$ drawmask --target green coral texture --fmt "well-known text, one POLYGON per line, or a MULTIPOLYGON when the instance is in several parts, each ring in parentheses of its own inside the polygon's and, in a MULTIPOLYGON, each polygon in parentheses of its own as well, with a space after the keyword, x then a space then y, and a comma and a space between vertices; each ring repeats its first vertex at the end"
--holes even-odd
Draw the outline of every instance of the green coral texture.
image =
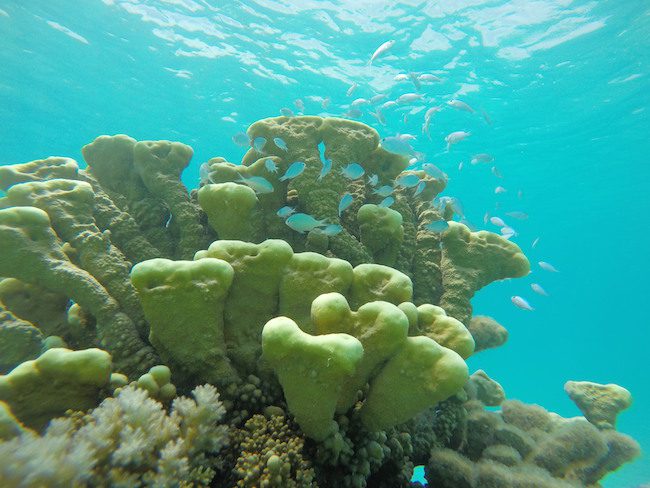
POLYGON ((586 418, 565 420, 540 408, 506 400, 503 388, 480 369, 471 376, 465 361, 476 352, 505 344, 509 332, 493 318, 473 315, 471 300, 476 292, 493 281, 525 276, 531 268, 517 244, 487 231, 474 232, 432 203, 447 182, 408 168, 407 158, 382 149, 376 130, 351 120, 302 116, 264 119, 249 126, 249 138, 284 139, 287 150, 267 142, 264 155, 251 148, 238 165, 216 157, 202 164, 198 189, 189 191, 180 179, 194 153, 188 145, 167 141, 137 141, 125 135, 101 136, 83 148, 84 170, 71 158, 55 157, 0 167, 0 350, 0 474, 1 486, 77 486, 382 487, 409 486, 413 465, 426 465, 429 483, 438 487, 597 486, 603 476, 639 455, 638 444, 615 429, 617 415, 631 404, 631 395, 621 386, 569 381, 565 388, 586 418), (368 178, 347 179, 340 171, 354 161, 380 185, 393 185, 397 178, 415 173, 423 183, 420 192, 394 185, 392 208, 383 207, 368 178), (305 233, 293 231, 276 211, 286 205, 342 230, 332 234, 317 227, 305 233), (305 162, 304 172, 284 182, 278 177, 295 161, 305 162), (443 218, 449 229, 435 233, 426 225, 443 218), (338 203, 344 193, 353 196, 351 205, 339 213, 338 203), (321 178, 321 149, 333 168, 321 178), (268 186, 264 191, 249 183, 261 177, 268 186), (279 168, 277 174, 267 171, 268 158, 279 168))

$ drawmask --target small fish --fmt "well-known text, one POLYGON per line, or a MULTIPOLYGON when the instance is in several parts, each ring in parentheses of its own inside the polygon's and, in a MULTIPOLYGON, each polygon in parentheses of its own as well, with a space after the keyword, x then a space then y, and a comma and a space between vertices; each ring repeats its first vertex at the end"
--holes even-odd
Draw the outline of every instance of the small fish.
POLYGON ((240 175, 239 181, 247 185, 257 193, 263 194, 270 193, 274 192, 274 187, 269 181, 262 177, 256 176, 249 177, 245 177, 240 175))
POLYGON ((444 197, 446 200, 446 205, 450 207, 456 214, 462 217, 464 217, 464 208, 459 198, 455 197, 444 197))
POLYGON ((551 272, 559 272, 554 266, 547 262, 541 261, 537 263, 542 269, 551 272))
POLYGON ((293 111, 291 109, 284 107, 286 108, 281 108, 280 112, 282 116, 289 117, 293 117, 295 116, 293 111))
POLYGON ((430 223, 425 226, 425 229, 429 230, 433 232, 439 233, 443 232, 449 228, 449 225, 447 221, 443 219, 435 221, 434 221, 430 223))
POLYGON ((206 163, 202 163, 200 167, 200 182, 204 185, 209 183, 213 183, 213 182, 210 176, 210 168, 208 164, 206 163))
POLYGON ((402 140, 405 141, 415 140, 418 138, 414 135, 410 134, 398 134, 397 137, 402 140))
POLYGON ((399 82, 403 81, 407 81, 409 78, 408 74, 404 73, 400 73, 394 77, 394 81, 399 82))
POLYGON ((492 125, 492 122, 489 116, 485 110, 481 110, 481 113, 485 121, 488 125, 492 125))
POLYGON ((530 285, 532 290, 536 293, 543 296, 549 296, 549 295, 540 285, 536 283, 533 283, 530 285))
POLYGON ((538 236, 532 243, 531 247, 534 248, 536 247, 540 239, 538 236))
POLYGON ((279 209, 276 213, 276 215, 282 218, 287 218, 293 214, 295 213, 295 209, 293 207, 287 206, 283 206, 283 207, 279 209))
POLYGON ((338 212, 339 218, 345 210, 353 203, 353 196, 349 193, 345 193, 342 197, 339 203, 338 208, 338 212))
POLYGON ((465 164, 461 161, 458 166, 458 171, 462 171, 464 165, 465 164))
POLYGON ((415 152, 412 146, 406 141, 399 138, 400 137, 390 136, 392 137, 387 137, 381 140, 381 144, 382 148, 389 152, 395 153, 396 154, 407 155, 412 156, 415 152))
POLYGON ((410 72, 408 75, 416 90, 420 90, 421 88, 421 84, 419 79, 418 78, 416 73, 410 72))
POLYGON ((387 98, 388 95, 384 94, 378 94, 371 97, 370 102, 370 103, 374 105, 387 98))
POLYGON ((283 176, 279 178, 280 181, 284 181, 292 179, 300 175, 304 170, 307 165, 303 162, 294 162, 289 166, 287 170, 283 176))
POLYGON ((368 184, 373 187, 374 187, 378 184, 379 178, 377 174, 373 174, 368 177, 368 184))
POLYGON ((466 103, 460 100, 455 99, 447 102, 447 105, 462 111, 466 111, 472 113, 474 112, 474 109, 472 108, 466 103))
POLYGON ((487 223, 490 217, 489 214, 489 212, 486 212, 484 215, 483 220, 484 224, 488 224, 487 223))
POLYGON ((391 100, 392 101, 388 101, 381 105, 381 110, 389 108, 396 106, 397 104, 396 102, 391 100))
POLYGON ((496 177, 499 178, 503 178, 502 174, 500 172, 496 166, 493 166, 491 169, 492 174, 496 177))
POLYGON ((511 237, 518 234, 516 232, 512 227, 506 226, 502 226, 504 227, 501 227, 500 231, 503 236, 509 235, 511 237))
POLYGON ((372 62, 380 56, 384 54, 389 50, 392 48, 395 43, 395 40, 391 40, 384 42, 382 45, 377 48, 370 59, 367 64, 372 66, 372 62))
POLYGON ((268 172, 273 173, 277 173, 277 166, 275 162, 270 158, 265 159, 265 168, 268 172))
POLYGON ((324 164, 319 174, 318 181, 322 180, 331 170, 332 167, 331 162, 327 164, 324 164))
POLYGON ((329 106, 330 101, 330 97, 325 97, 322 102, 321 105, 322 109, 326 110, 329 106))
POLYGON ((351 96, 356 89, 357 89, 358 85, 355 81, 354 83, 352 83, 346 92, 346 96, 351 96))
POLYGON ((525 299, 519 296, 512 296, 511 299, 512 303, 517 307, 524 310, 533 311, 534 309, 525 299))
POLYGON ((322 229, 323 233, 329 236, 334 236, 342 232, 343 228, 341 225, 337 224, 329 224, 322 229))
POLYGON ((424 120, 424 122, 422 126, 422 133, 426 133, 430 140, 430 137, 429 129, 430 127, 431 119, 435 113, 439 112, 443 108, 439 106, 435 106, 437 107, 432 107, 428 109, 425 113, 424 120))
POLYGON ((475 232, 478 230, 472 223, 465 218, 461 218, 459 221, 459 222, 469 228, 470 231, 475 232))
POLYGON ((398 177, 395 181, 395 186, 400 186, 406 188, 411 188, 417 186, 420 181, 420 177, 415 174, 408 174, 410 175, 405 175, 398 177))
POLYGON ((420 181, 417 186, 415 191, 412 196, 416 196, 423 192, 426 186, 426 184, 424 181, 420 181))
POLYGON ((412 157, 414 158, 409 159, 408 166, 412 166, 419 162, 419 159, 416 157, 412 157))
POLYGON ((350 105, 352 107, 358 107, 364 105, 370 104, 370 101, 364 98, 358 98, 354 100, 353 100, 350 105))
POLYGON ((431 119, 434 114, 442 110, 442 107, 440 106, 435 106, 430 108, 425 112, 425 120, 427 120, 431 119))
POLYGON ((446 174, 436 166, 431 163, 423 163, 422 168, 425 172, 428 175, 439 180, 447 180, 448 178, 446 174))
POLYGON ((393 197, 388 196, 381 201, 378 206, 381 207, 390 207, 395 201, 393 197))
POLYGON ((247 134, 243 133, 244 132, 240 132, 231 137, 233 141, 233 142, 238 145, 242 147, 250 147, 250 140, 247 134))
POLYGON ((341 174, 347 178, 352 180, 357 179, 361 177, 366 173, 363 167, 357 163, 351 163, 341 170, 341 174))
POLYGON ((304 111, 304 102, 301 100, 303 99, 296 99, 294 102, 294 104, 299 111, 302 112, 304 111))
POLYGON ((285 142, 282 138, 278 137, 275 137, 273 140, 276 146, 280 149, 287 152, 288 148, 285 142))
POLYGON ((497 186, 494 191, 495 194, 501 194, 507 192, 507 191, 508 190, 501 186, 497 186))
POLYGON ((402 95, 397 98, 397 103, 400 104, 405 104, 412 103, 419 100, 423 99, 423 95, 422 94, 412 93, 407 93, 402 95))
POLYGON ((256 152, 260 153, 264 152, 262 150, 263 148, 266 143, 266 139, 264 137, 258 136, 253 141, 252 145, 256 152))
POLYGON ((318 145, 320 155, 320 159, 323 166, 319 175, 318 180, 319 181, 331 171, 332 165, 331 160, 327 159, 325 155, 325 144, 321 141, 318 145))
POLYGON ((493 161, 495 159, 490 154, 484 153, 478 153, 480 154, 475 154, 472 158, 470 162, 473 166, 479 163, 489 163, 493 161))
POLYGON ((524 212, 517 211, 513 211, 511 212, 507 212, 506 215, 519 220, 524 220, 529 218, 528 214, 524 212))
POLYGON ((418 80, 422 82, 440 82, 441 80, 440 78, 432 74, 428 73, 424 73, 417 76, 418 80))
POLYGON ((388 185, 384 185, 379 188, 374 190, 373 189, 373 194, 380 195, 378 196, 385 197, 390 196, 393 192, 394 190, 392 186, 388 185))
POLYGON ((302 213, 295 213, 288 217, 285 222, 290 228, 298 232, 303 233, 308 232, 318 227, 322 227, 326 224, 324 220, 318 220, 310 215, 302 213))
POLYGON ((353 108, 344 113, 345 116, 352 118, 357 118, 361 117, 362 113, 361 110, 354 108, 353 108))
POLYGON ((445 142, 447 142, 447 151, 449 151, 451 146, 463 140, 471 135, 471 133, 464 131, 456 131, 449 134, 445 137, 445 142))
POLYGON ((506 225, 506 223, 500 218, 496 216, 494 216, 489 219, 492 224, 499 227, 505 227, 506 225))
POLYGON ((386 120, 383 114, 379 108, 378 108, 373 112, 368 112, 382 125, 386 125, 386 120))

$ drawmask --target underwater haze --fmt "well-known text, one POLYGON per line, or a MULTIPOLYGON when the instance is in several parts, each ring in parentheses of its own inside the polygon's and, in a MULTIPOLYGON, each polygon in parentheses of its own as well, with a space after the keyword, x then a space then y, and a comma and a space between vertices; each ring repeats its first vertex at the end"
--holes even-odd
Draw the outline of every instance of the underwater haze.
POLYGON ((650 271, 650 163, 650 4, 643 0, 455 0, 451 1, 333 0, 30 0, 0 0, 0 165, 10 165, 53 156, 69 156, 84 165, 80 149, 100 135, 127 134, 137 140, 176 140, 193 147, 194 155, 182 178, 188 188, 198 188, 200 165, 216 155, 238 164, 250 146, 236 137, 257 120, 282 115, 313 115, 353 119, 373 127, 388 144, 408 146, 414 169, 429 161, 448 175, 445 195, 457 197, 465 225, 503 235, 521 247, 531 263, 531 273, 523 278, 499 281, 480 291, 472 301, 474 313, 493 317, 510 331, 507 344, 469 358, 470 373, 481 368, 502 385, 508 398, 538 404, 567 418, 582 414, 563 390, 568 380, 618 384, 633 393, 633 406, 620 414, 616 429, 637 439, 644 454, 602 481, 606 488, 632 488, 650 482, 650 383, 646 372, 650 331, 647 302, 650 271))

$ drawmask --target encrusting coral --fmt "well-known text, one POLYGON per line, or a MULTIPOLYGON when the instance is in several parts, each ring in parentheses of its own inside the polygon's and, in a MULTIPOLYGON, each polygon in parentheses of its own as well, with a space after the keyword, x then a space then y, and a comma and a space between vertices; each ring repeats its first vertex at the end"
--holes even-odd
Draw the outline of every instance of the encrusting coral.
POLYGON ((566 387, 588 419, 563 419, 540 408, 506 400, 501 386, 481 370, 469 376, 465 360, 477 351, 504 344, 508 331, 490 317, 472 316, 471 296, 492 281, 527 275, 530 265, 516 243, 486 231, 472 232, 462 220, 462 210, 453 198, 441 196, 447 177, 436 168, 409 170, 407 157, 385 151, 375 130, 356 121, 315 117, 276 117, 255 122, 247 133, 256 142, 237 165, 216 157, 202 165, 199 190, 188 191, 179 178, 193 156, 191 147, 170 141, 137 141, 125 135, 101 136, 83 148, 85 170, 70 158, 54 157, 0 168, 0 361, 0 478, 2 486, 209 486, 408 486, 414 463, 426 464, 430 484, 443 487, 595 486, 604 475, 638 455, 635 441, 613 430, 617 413, 630 403, 624 388, 571 382, 566 387), (309 226, 290 226, 290 213, 302 214, 309 226), (280 177, 296 161, 305 165, 294 177, 280 177), (499 412, 487 412, 482 406, 502 407, 499 412), (195 400, 175 396, 191 391, 195 400))

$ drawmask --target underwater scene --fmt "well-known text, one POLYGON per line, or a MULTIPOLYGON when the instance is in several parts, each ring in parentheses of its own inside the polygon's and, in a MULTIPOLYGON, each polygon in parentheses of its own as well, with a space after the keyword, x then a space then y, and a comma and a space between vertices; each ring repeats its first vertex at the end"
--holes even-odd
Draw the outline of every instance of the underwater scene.
POLYGON ((650 488, 650 383, 646 372, 650 331, 647 307, 650 269, 650 83, 650 3, 640 0, 0 0, 0 487, 213 487, 650 488))

